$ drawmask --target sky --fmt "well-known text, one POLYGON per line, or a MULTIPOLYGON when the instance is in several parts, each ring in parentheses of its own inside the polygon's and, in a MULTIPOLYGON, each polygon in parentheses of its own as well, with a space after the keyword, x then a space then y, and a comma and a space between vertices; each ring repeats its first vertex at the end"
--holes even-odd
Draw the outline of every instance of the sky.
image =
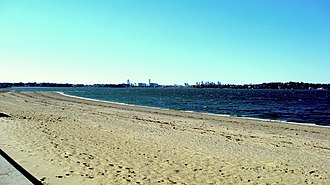
POLYGON ((289 82, 330 83, 330 1, 326 0, 92 0, 0 0, 0 82, 41 82, 94 84, 101 83, 124 83, 129 79, 133 83, 152 81, 161 84, 194 84, 201 81, 220 82, 224 84, 244 84, 270 82, 289 82))

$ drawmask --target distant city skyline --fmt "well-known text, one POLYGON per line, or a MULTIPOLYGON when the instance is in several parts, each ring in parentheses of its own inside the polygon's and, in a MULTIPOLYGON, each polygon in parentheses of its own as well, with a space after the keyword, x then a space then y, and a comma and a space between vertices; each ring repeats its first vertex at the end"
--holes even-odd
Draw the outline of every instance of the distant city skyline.
POLYGON ((198 82, 194 85, 189 85, 187 82, 183 85, 174 84, 170 85, 163 85, 155 83, 149 82, 149 84, 143 83, 130 83, 128 79, 127 83, 115 84, 93 84, 91 85, 87 84, 51 83, 21 83, 23 82, 17 83, 4 83, 0 82, 0 89, 9 88, 41 88, 39 87, 48 88, 79 88, 83 87, 102 88, 206 88, 229 89, 251 89, 249 90, 259 89, 296 90, 330 90, 330 84, 318 84, 298 82, 276 83, 249 84, 241 84, 243 85, 235 84, 221 84, 220 82, 216 83, 212 82, 198 82))
POLYGON ((90 1, 85 0, 77 1, 43 1, 39 0, 31 1, 12 0, 0 2, 0 82, 39 82, 86 84, 114 84, 125 83, 127 79, 139 83, 148 83, 149 79, 158 84, 194 84, 201 81, 218 82, 225 84, 255 84, 267 82, 285 82, 330 83, 330 9, 330 1, 322 0, 265 0, 234 0, 230 1, 220 0, 170 0, 164 1, 142 0, 118 0, 104 1, 100 0, 90 1))

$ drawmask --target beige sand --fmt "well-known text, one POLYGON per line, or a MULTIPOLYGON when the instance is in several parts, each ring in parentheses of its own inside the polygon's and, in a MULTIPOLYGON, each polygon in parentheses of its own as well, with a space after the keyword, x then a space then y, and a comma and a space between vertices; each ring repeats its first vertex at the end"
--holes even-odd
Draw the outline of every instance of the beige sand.
POLYGON ((15 92, 1 92, 0 97, 0 112, 11 115, 10 118, 0 118, 0 147, 10 155, 35 176, 46 184, 330 184, 330 128, 290 124, 286 123, 261 121, 184 112, 153 109, 112 104, 71 98, 55 93, 15 92))

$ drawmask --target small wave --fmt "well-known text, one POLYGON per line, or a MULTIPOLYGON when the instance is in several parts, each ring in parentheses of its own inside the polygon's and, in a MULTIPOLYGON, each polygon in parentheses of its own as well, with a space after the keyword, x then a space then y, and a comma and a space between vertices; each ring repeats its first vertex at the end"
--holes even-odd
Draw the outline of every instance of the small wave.
MULTIPOLYGON (((252 120, 263 121, 278 122, 292 124, 298 125, 313 126, 319 127, 330 128, 330 126, 326 125, 321 125, 310 123, 302 123, 287 121, 271 119, 266 119, 250 117, 247 117, 243 115, 239 117, 225 114, 217 114, 213 113, 199 112, 188 110, 177 110, 177 111, 189 113, 197 113, 205 115, 217 116, 222 117, 234 117, 238 119, 243 119, 252 120)), ((165 110, 168 111, 173 109, 171 109, 164 108, 145 106, 135 105, 117 102, 101 100, 89 98, 82 97, 71 95, 66 94, 62 92, 56 92, 64 96, 75 98, 92 101, 107 103, 129 106, 134 107, 139 107, 155 109, 161 110, 165 110)))

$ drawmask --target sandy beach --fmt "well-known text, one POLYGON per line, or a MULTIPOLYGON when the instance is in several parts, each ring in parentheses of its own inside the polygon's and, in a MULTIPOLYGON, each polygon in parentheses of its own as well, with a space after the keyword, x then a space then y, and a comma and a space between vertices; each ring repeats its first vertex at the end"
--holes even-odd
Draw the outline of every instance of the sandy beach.
POLYGON ((192 113, 170 110, 163 110, 107 103, 68 97, 57 93, 0 91, 0 124, 0 147, 28 171, 45 184, 330 184, 330 128, 290 124, 281 122, 267 121, 192 113))

